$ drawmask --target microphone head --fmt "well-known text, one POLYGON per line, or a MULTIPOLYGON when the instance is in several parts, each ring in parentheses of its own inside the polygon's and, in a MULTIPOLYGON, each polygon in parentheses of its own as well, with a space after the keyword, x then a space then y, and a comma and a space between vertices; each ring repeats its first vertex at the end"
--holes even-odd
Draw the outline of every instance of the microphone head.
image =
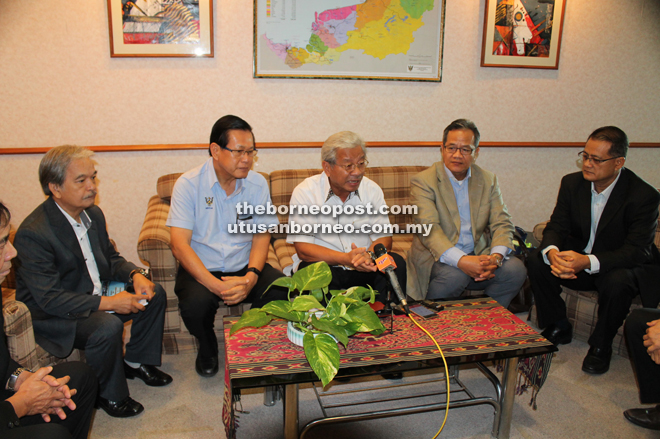
POLYGON ((385 255, 387 252, 386 248, 385 247, 382 243, 379 243, 374 246, 374 254, 378 257, 385 255))

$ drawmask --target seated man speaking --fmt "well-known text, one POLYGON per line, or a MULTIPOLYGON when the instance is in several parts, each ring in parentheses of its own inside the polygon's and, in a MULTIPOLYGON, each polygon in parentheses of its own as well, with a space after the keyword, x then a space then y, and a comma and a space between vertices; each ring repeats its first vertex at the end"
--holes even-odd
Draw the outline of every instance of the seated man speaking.
POLYGON ((567 318, 566 304, 561 297, 562 285, 575 290, 596 290, 598 294, 598 320, 588 341, 590 348, 583 362, 582 371, 592 374, 603 374, 609 369, 613 340, 629 311, 633 298, 639 294, 645 307, 656 308, 660 299, 660 255, 654 242, 657 226, 660 195, 657 190, 624 166, 628 150, 628 138, 622 130, 611 125, 593 131, 580 154, 582 171, 563 176, 552 216, 543 233, 543 239, 537 251, 528 260, 529 276, 536 304, 540 327, 545 329, 542 334, 555 345, 571 343, 572 327, 567 318))
POLYGON ((188 330, 198 341, 199 349, 195 365, 197 373, 204 377, 214 376, 218 371, 218 343, 214 328, 214 320, 221 301, 228 306, 247 302, 259 308, 271 300, 286 300, 288 290, 280 287, 270 288, 266 295, 262 294, 272 282, 284 275, 266 262, 270 243, 270 233, 251 233, 237 229, 239 233, 231 233, 232 226, 250 227, 278 225, 275 215, 259 215, 241 211, 237 206, 248 205, 253 208, 270 204, 268 185, 264 177, 251 169, 257 154, 251 126, 238 116, 227 115, 215 122, 210 137, 209 158, 201 165, 183 174, 175 183, 167 225, 171 227, 171 247, 174 255, 180 263, 174 291, 178 297, 181 316, 188 330))
MULTIPOLYGON (((375 182, 363 176, 368 163, 365 142, 358 134, 345 130, 330 136, 321 147, 323 173, 305 179, 295 188, 290 199, 289 231, 287 242, 294 244, 296 251, 294 258, 294 271, 316 262, 325 261, 330 266, 333 276, 329 289, 343 289, 355 286, 370 286, 378 291, 377 300, 387 304, 388 281, 386 275, 378 271, 370 253, 379 242, 390 252, 392 245, 392 233, 384 232, 385 227, 390 225, 382 189, 375 182), (311 206, 324 207, 327 214, 300 214, 297 206, 306 206, 308 210, 311 206), (323 230, 321 225, 333 230, 323 230), (301 232, 292 232, 299 227, 301 232)), ((406 280, 406 265, 404 259, 396 253, 390 253, 396 264, 395 274, 401 287, 405 290, 406 280)), ((390 299, 396 302, 396 296, 391 294, 390 299)))
POLYGON ((96 172, 91 151, 75 146, 60 146, 50 150, 42 159, 39 168, 40 184, 48 198, 25 219, 17 231, 15 239, 19 262, 17 272, 17 298, 30 308, 37 343, 53 355, 64 359, 76 348, 85 350, 87 362, 97 375, 99 383, 99 404, 111 417, 134 417, 143 411, 143 405, 130 398, 126 378, 140 378, 149 386, 165 386, 173 379, 155 367, 160 364, 165 306, 166 302, 165 291, 146 277, 146 272, 120 256, 110 241, 103 212, 94 204, 96 196, 96 172), (131 284, 134 292, 123 291, 111 296, 103 294, 111 281, 131 284), (133 320, 130 341, 126 347, 125 361, 122 350, 124 323, 133 320))
POLYGON ((518 293, 527 276, 524 265, 518 258, 506 258, 513 247, 512 241, 514 228, 502 197, 496 175, 475 165, 479 152, 480 134, 474 122, 464 119, 457 119, 444 129, 441 161, 434 164, 414 177, 411 182, 411 197, 419 212, 414 217, 415 224, 432 224, 431 234, 415 234, 409 256, 409 295, 414 298, 441 299, 457 298, 464 289, 485 289, 485 293, 506 307, 518 293))

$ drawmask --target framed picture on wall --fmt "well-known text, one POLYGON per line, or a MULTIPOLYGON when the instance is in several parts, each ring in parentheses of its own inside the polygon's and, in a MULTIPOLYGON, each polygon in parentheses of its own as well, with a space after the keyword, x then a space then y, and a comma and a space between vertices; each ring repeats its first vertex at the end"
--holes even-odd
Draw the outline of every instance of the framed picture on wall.
POLYGON ((213 37, 212 0, 107 0, 111 57, 213 57, 213 37))
POLYGON ((564 12, 566 0, 486 0, 481 67, 507 67, 553 69, 558 68, 564 12))
POLYGON ((441 81, 442 57, 445 14, 445 0, 334 0, 254 0, 254 78, 350 79, 425 81, 441 81))

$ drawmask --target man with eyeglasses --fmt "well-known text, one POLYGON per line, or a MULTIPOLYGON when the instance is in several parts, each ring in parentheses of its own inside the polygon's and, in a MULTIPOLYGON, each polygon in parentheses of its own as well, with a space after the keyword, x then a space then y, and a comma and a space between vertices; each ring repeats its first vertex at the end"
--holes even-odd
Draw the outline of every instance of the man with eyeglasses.
POLYGON ((236 205, 265 206, 271 203, 267 181, 263 176, 251 170, 257 154, 251 126, 238 116, 228 115, 219 119, 214 125, 210 136, 209 159, 203 164, 181 175, 174 185, 167 225, 171 228, 171 250, 180 264, 175 285, 181 316, 190 333, 197 338, 199 349, 195 365, 197 373, 204 377, 213 377, 218 371, 218 343, 214 328, 215 316, 221 301, 228 306, 247 302, 259 308, 271 300, 287 300, 287 290, 275 286, 262 295, 271 283, 284 275, 266 262, 270 243, 270 233, 230 233, 230 226, 238 224, 262 226, 278 225, 276 215, 240 213, 236 205))
POLYGON ((419 210, 413 221, 418 224, 433 224, 429 236, 414 235, 409 257, 408 292, 415 299, 456 299, 465 289, 482 290, 506 308, 519 291, 526 278, 525 266, 519 259, 506 257, 514 247, 512 242, 514 227, 502 197, 496 175, 475 165, 479 152, 480 134, 474 122, 459 118, 448 125, 443 132, 442 161, 434 164, 414 177, 411 182, 411 199, 419 210))
POLYGON ((609 369, 613 340, 629 311, 633 298, 640 293, 644 306, 655 308, 660 300, 660 254, 654 244, 660 200, 659 192, 624 166, 628 149, 628 138, 622 130, 612 125, 596 129, 589 137, 583 151, 579 153, 582 171, 566 175, 562 180, 554 212, 544 231, 542 243, 529 260, 528 271, 536 303, 540 327, 545 329, 541 334, 556 345, 570 343, 572 339, 572 327, 567 318, 565 301, 560 297, 562 285, 575 290, 596 290, 598 294, 598 320, 588 341, 590 348, 583 362, 582 371, 592 374, 603 374, 609 369))
MULTIPOLYGON (((378 270, 372 258, 375 245, 382 243, 389 252, 392 247, 392 234, 382 230, 381 226, 390 225, 388 215, 379 210, 386 205, 382 189, 372 180, 364 176, 368 162, 365 141, 357 134, 348 130, 331 135, 324 143, 321 150, 323 173, 305 179, 295 188, 290 199, 289 231, 287 242, 294 244, 296 251, 294 258, 294 271, 316 262, 325 261, 330 266, 333 276, 329 289, 343 289, 355 286, 370 286, 378 291, 377 300, 382 303, 387 303, 389 287, 387 277, 378 270), (316 207, 341 214, 299 214, 298 206, 316 207), (333 233, 322 232, 321 226, 332 227, 333 233), (301 228, 300 232, 292 233, 295 224, 301 228)), ((390 252, 396 264, 395 274, 405 294, 406 281, 406 263, 400 255, 390 252)), ((390 294, 390 300, 397 303, 396 294, 390 294)))

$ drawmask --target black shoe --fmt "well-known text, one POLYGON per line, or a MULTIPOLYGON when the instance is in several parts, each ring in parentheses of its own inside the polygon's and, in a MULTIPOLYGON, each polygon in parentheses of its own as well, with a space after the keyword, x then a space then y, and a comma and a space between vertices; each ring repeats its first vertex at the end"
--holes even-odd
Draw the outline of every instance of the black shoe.
POLYGON ((110 401, 102 397, 98 397, 97 404, 101 408, 109 415, 113 417, 118 417, 120 418, 137 416, 144 411, 144 407, 138 402, 133 400, 130 396, 119 402, 110 401))
POLYGON ((541 334, 545 338, 556 346, 563 344, 568 344, 572 341, 573 335, 572 326, 567 329, 561 329, 554 324, 547 327, 541 334))
POLYGON ((641 427, 654 430, 660 430, 660 404, 654 408, 648 409, 638 408, 640 409, 630 409, 625 411, 624 415, 627 420, 641 427))
POLYGON ((392 373, 386 373, 381 375, 384 379, 391 380, 397 380, 402 379, 403 375, 401 372, 394 372, 392 373))
POLYGON ((125 377, 128 379, 140 378, 146 385, 155 387, 164 386, 170 384, 173 380, 171 376, 161 371, 154 366, 150 365, 141 365, 137 368, 133 368, 124 362, 125 377))
POLYGON ((610 361, 612 353, 612 348, 603 348, 591 347, 583 361, 582 370, 587 373, 596 375, 606 373, 609 369, 610 361))
POLYGON ((203 377, 212 377, 216 375, 219 369, 218 358, 217 354, 209 357, 204 356, 198 353, 195 364, 195 368, 198 374, 203 377))

